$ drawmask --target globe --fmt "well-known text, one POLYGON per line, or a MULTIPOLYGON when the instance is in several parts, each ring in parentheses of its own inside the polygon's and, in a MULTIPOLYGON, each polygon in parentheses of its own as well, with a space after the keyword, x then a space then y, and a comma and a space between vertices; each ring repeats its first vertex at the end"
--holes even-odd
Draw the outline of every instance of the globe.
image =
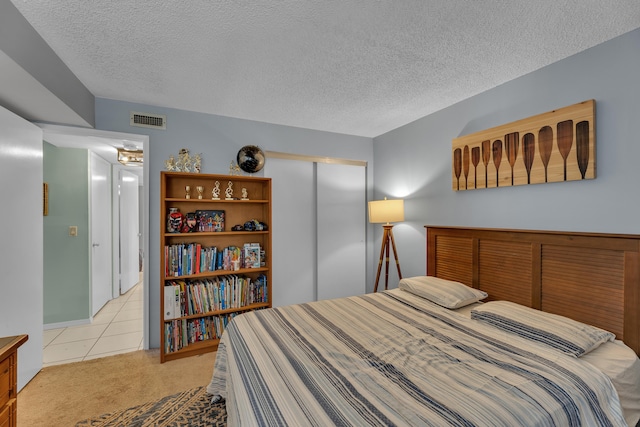
POLYGON ((242 170, 248 173, 254 173, 260 171, 263 167, 265 163, 265 157, 263 152, 258 146, 252 145, 247 145, 240 149, 237 155, 237 162, 242 170))

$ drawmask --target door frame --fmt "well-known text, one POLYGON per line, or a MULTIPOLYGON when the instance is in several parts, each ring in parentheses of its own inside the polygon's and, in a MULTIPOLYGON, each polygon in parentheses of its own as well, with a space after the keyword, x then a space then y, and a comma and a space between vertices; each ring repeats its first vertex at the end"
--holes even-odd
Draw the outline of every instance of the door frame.
MULTIPOLYGON (((141 142, 143 146, 143 151, 145 154, 145 158, 150 159, 150 151, 149 136, 145 135, 106 131, 87 128, 81 128, 57 125, 39 123, 36 125, 43 130, 43 140, 47 140, 47 135, 57 135, 55 136, 67 135, 77 137, 86 137, 90 144, 101 145, 102 149, 111 140, 116 140, 120 142, 124 140, 141 142), (91 142, 95 139, 95 143, 91 142)), ((148 302, 149 288, 149 173, 149 165, 146 160, 143 164, 143 195, 144 199, 142 204, 143 210, 139 213, 142 217, 142 230, 139 231, 143 234, 143 284, 143 349, 149 349, 149 306, 148 302)), ((114 222, 112 231, 115 235, 117 229, 114 222)), ((113 147, 114 158, 117 150, 113 147)), ((113 278, 114 282, 118 279, 115 275, 113 278)), ((117 197, 116 193, 113 197, 117 197)))

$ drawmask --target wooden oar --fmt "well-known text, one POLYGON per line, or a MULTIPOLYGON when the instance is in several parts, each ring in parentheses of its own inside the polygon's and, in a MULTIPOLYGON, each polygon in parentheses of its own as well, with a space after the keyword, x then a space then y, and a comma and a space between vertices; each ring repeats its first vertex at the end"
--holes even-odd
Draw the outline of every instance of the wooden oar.
POLYGON ((570 152, 573 142, 573 120, 565 120, 557 124, 557 145, 560 153, 563 158, 564 162, 564 180, 567 181, 567 158, 570 152))
POLYGON ((480 159, 480 147, 473 147, 471 150, 472 163, 474 167, 474 188, 478 189, 477 188, 477 167, 479 163, 480 159))
POLYGON ((502 154, 502 142, 501 140, 498 140, 494 141, 492 146, 493 162, 496 168, 496 187, 499 187, 499 167, 501 162, 502 154))
POLYGON ((519 132, 513 132, 505 135, 505 145, 507 156, 511 169, 511 184, 513 187, 514 183, 513 169, 517 158, 519 146, 519 132))
POLYGON ((482 142, 482 155, 483 163, 485 167, 485 188, 488 188, 488 166, 490 159, 491 153, 490 144, 490 140, 486 140, 482 142))
POLYGON ((545 182, 548 182, 547 169, 550 160, 551 154, 553 147, 553 132, 551 126, 545 126, 540 129, 538 137, 539 149, 541 159, 544 166, 545 174, 545 182))
POLYGON ((577 160, 579 169, 583 180, 585 177, 589 162, 589 121, 582 121, 576 124, 576 138, 577 160))
POLYGON ((530 184, 530 175, 532 166, 534 161, 535 153, 535 136, 531 133, 526 133, 523 137, 523 152, 524 162, 527 173, 527 184, 530 184))
POLYGON ((458 148, 454 150, 454 172, 457 179, 457 190, 461 189, 460 188, 459 183, 459 179, 461 174, 462 164, 462 149, 458 148))
POLYGON ((463 170, 465 178, 465 189, 468 189, 468 178, 470 163, 470 158, 469 149, 468 145, 465 145, 463 151, 463 170))

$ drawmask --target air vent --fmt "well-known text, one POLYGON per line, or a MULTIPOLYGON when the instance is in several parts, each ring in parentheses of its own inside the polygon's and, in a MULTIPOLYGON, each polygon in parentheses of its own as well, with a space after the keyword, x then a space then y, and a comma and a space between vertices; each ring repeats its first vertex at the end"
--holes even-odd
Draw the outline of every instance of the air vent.
POLYGON ((166 130, 166 115, 159 115, 146 113, 134 112, 130 112, 130 125, 140 127, 150 128, 166 130))

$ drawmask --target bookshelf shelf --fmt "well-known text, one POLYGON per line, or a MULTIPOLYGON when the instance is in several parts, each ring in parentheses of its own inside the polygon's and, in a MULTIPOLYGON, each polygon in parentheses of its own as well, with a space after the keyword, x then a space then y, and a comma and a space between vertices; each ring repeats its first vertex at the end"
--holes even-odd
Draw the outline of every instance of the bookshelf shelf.
POLYGON ((271 179, 258 177, 169 172, 161 172, 161 228, 160 232, 161 274, 161 331, 161 363, 216 350, 224 328, 235 315, 249 311, 271 307, 271 203, 271 179), (245 225, 248 221, 260 223, 267 229, 259 231, 230 231, 234 225, 245 225), (249 200, 224 200, 225 192, 231 181, 234 197, 245 192, 249 200), (212 190, 217 182, 221 191, 221 200, 212 200, 212 190), (174 211, 171 222, 169 214, 174 211))

